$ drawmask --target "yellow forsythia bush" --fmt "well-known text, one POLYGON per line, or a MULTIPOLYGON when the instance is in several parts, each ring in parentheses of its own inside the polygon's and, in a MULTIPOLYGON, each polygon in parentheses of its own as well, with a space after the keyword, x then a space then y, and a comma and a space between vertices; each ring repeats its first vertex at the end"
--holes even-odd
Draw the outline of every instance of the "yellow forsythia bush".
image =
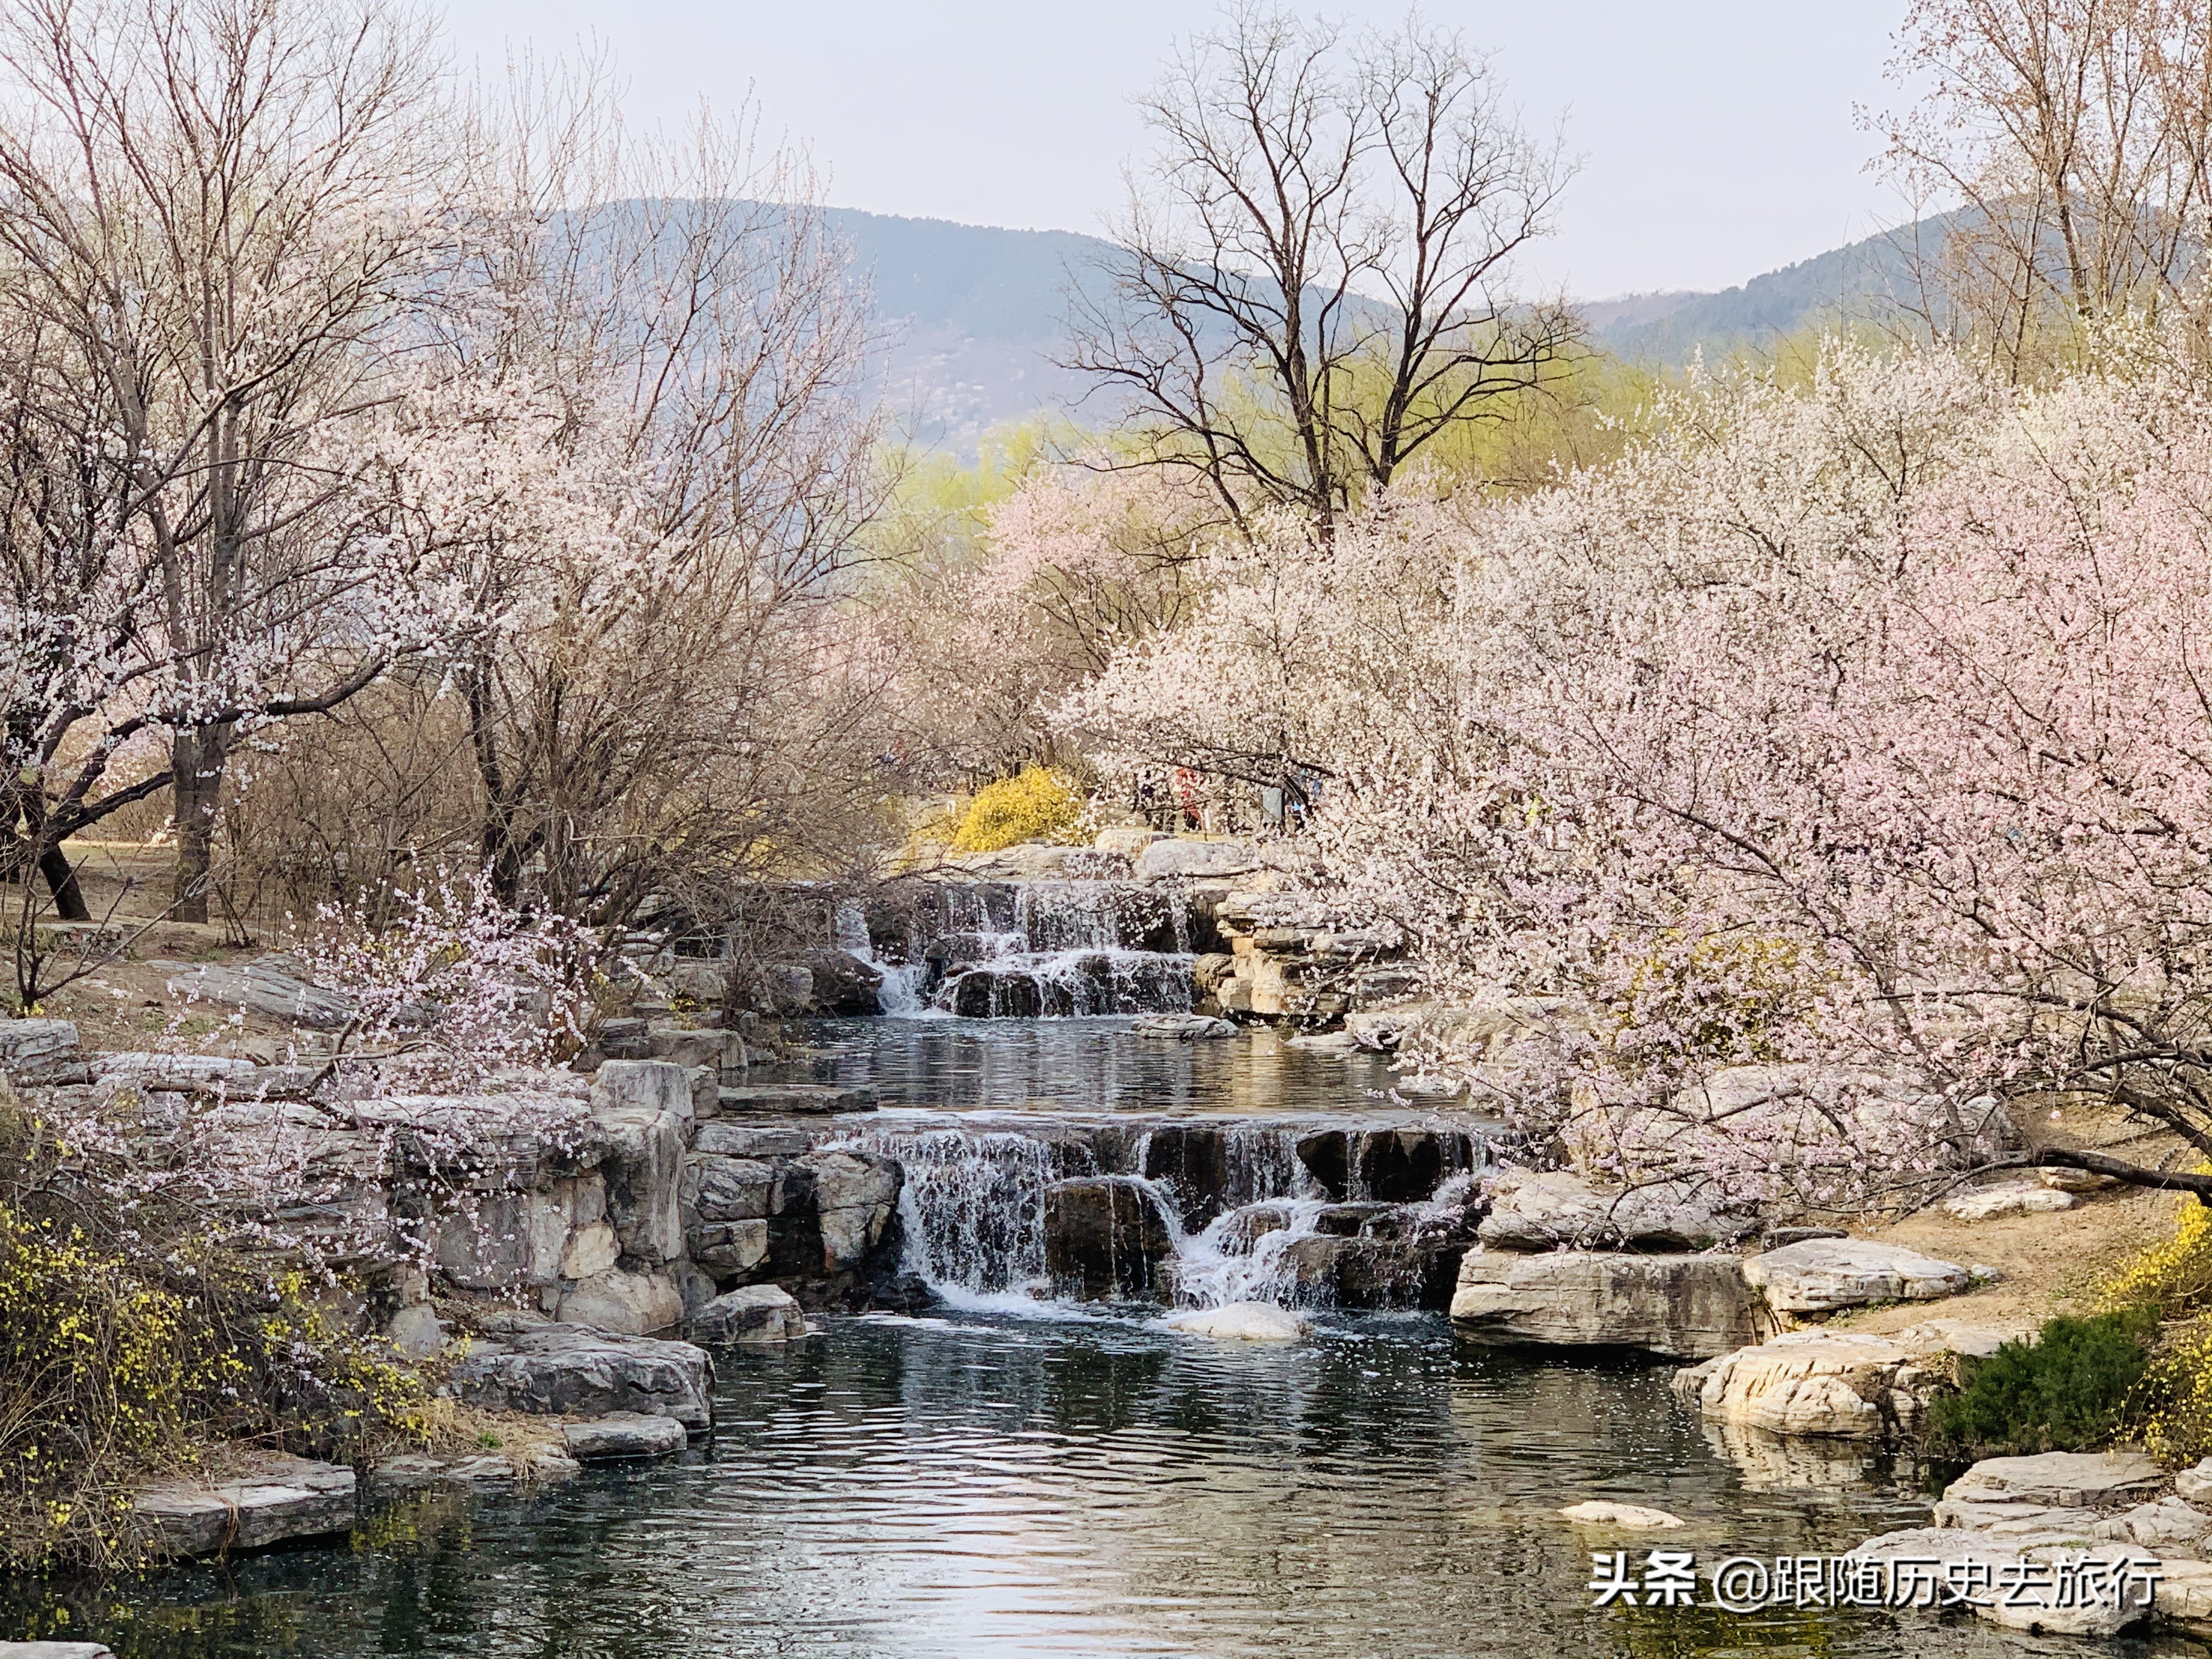
POLYGON ((1031 764, 1015 777, 995 781, 975 793, 955 830, 952 845, 963 853, 995 851, 1023 842, 1051 838, 1072 828, 1081 814, 1081 803, 1067 782, 1054 770, 1031 764))

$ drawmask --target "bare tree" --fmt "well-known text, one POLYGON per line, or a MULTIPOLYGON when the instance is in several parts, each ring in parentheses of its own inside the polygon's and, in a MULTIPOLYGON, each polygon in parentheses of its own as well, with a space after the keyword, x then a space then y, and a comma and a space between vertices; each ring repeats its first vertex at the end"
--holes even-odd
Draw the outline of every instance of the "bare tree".
POLYGON ((1892 72, 1931 89, 1907 115, 1881 118, 1888 167, 1915 198, 1952 205, 1939 246, 1924 263, 1923 316, 1940 331, 1967 338, 2018 378, 2085 325, 2129 309, 2197 313, 2207 215, 2212 212, 2212 8, 2201 0, 1919 0, 1908 15, 1892 72))
POLYGON ((73 672, 42 676, 43 703, 10 706, 14 821, 40 825, 33 857, 56 876, 60 836, 160 787, 150 774, 101 791, 110 764, 143 732, 166 739, 178 851, 174 913, 204 921, 214 836, 227 766, 241 734, 269 720, 329 710, 373 681, 405 646, 349 602, 366 580, 362 546, 329 517, 333 482, 310 459, 319 437, 362 409, 445 235, 459 148, 441 115, 439 63, 425 19, 377 0, 24 0, 0 19, 0 299, 15 337, 37 347, 13 379, 19 411, 46 432, 35 453, 76 456, 76 477, 99 495, 69 510, 93 534, 71 539, 17 490, 18 598, 40 588, 24 557, 76 562, 80 586, 101 586, 112 604, 46 629, 73 672), (75 754, 73 777, 50 775, 64 750, 75 754))
POLYGON ((1240 3, 1219 31, 1198 36, 1141 106, 1158 146, 1149 168, 1135 175, 1108 283, 1075 295, 1070 362, 1122 401, 1140 461, 1192 470, 1205 478, 1240 526, 1260 504, 1291 506, 1327 531, 1352 502, 1389 482, 1442 432, 1501 413, 1504 401, 1553 380, 1577 342, 1579 325, 1564 304, 1516 304, 1505 290, 1515 256, 1542 234, 1571 168, 1557 142, 1540 145, 1525 136, 1487 59, 1413 16, 1398 33, 1347 40, 1334 27, 1240 3))

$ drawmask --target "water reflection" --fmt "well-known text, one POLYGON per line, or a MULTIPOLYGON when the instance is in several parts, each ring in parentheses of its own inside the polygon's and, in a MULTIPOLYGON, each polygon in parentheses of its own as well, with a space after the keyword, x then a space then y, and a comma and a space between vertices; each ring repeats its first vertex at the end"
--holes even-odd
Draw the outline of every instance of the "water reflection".
POLYGON ((1186 1042, 1137 1036, 1128 1018, 979 1020, 927 1018, 817 1021, 809 1035, 842 1051, 836 1067, 840 1083, 875 1087, 884 1107, 1006 1112, 1267 1115, 1357 1113, 1380 1120, 1429 1116, 1429 1113, 1392 1107, 1386 1097, 1393 1076, 1383 1057, 1362 1053, 1348 1058, 1296 1049, 1273 1031, 1256 1030, 1226 1038, 1186 1042))
MULTIPOLYGON (((1297 1347, 1212 1346, 1132 1322, 842 1320, 790 1351, 724 1355, 712 1452, 627 1473, 602 1473, 538 1498, 410 1505, 366 1527, 351 1551, 312 1550, 161 1574, 75 1607, 70 1634, 96 1633, 126 1659, 462 1655, 538 1659, 719 1659, 720 1656, 1158 1655, 1285 1656, 1808 1654, 1863 1656, 2021 1654, 2048 1646, 1978 1626, 1869 1613, 1591 1612, 1584 1589, 1594 1540, 1555 1519, 1560 1504, 1603 1496, 1671 1508, 1694 1523, 1667 1541, 1706 1556, 1835 1550, 1925 1510, 1867 1486, 1841 1495, 1748 1484, 1667 1392, 1663 1369, 1543 1363, 1456 1346, 1441 1321, 1394 1316, 1346 1322, 1297 1347)), ((50 1589, 0 1609, 0 1636, 15 1634, 64 1601, 50 1589)))

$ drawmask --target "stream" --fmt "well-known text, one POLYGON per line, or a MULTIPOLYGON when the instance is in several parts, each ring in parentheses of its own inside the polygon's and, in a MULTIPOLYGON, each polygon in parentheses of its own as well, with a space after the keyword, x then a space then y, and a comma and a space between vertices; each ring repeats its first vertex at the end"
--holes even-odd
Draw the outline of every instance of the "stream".
MULTIPOLYGON (((1441 1313, 1315 1309, 1315 1333, 1296 1345, 1217 1343, 1164 1329, 1158 1306, 1050 1301, 1024 1279, 1027 1194, 1049 1176, 1037 1147, 1143 1147, 1163 1124, 1218 1128, 1239 1196, 1294 1204, 1300 1169, 1279 1146, 1330 1125, 1449 1124, 1432 1109, 1389 1103, 1382 1061, 1301 1052, 1264 1033, 1194 1044, 1137 1038, 1126 1019, 966 1020, 940 1017, 828 1024, 840 1079, 875 1086, 885 1109, 852 1123, 872 1143, 938 1149, 913 1178, 917 1261, 938 1276, 947 1305, 933 1316, 817 1316, 817 1333, 787 1348, 720 1351, 714 1431, 676 1460, 605 1467, 541 1493, 415 1498, 372 1512, 350 1541, 167 1568, 94 1589, 54 1579, 0 1591, 0 1637, 97 1638, 124 1659, 367 1659, 369 1655, 512 1659, 683 1659, 814 1655, 889 1659, 1061 1655, 1377 1659, 1772 1654, 1874 1659, 2087 1651, 1957 1620, 1873 1609, 1593 1608, 1590 1551, 1667 1547, 1719 1558, 1834 1553, 1928 1513, 1887 1466, 1838 1487, 1736 1457, 1668 1393, 1666 1365, 1487 1349, 1457 1340, 1441 1313), (1641 1535, 1570 1528, 1555 1511, 1590 1498, 1661 1507, 1688 1518, 1684 1531, 1641 1535)), ((1177 1235, 1187 1272, 1206 1267, 1204 1228, 1177 1235)), ((2191 1644, 2118 1642, 2106 1653, 2197 1652, 2191 1644)))

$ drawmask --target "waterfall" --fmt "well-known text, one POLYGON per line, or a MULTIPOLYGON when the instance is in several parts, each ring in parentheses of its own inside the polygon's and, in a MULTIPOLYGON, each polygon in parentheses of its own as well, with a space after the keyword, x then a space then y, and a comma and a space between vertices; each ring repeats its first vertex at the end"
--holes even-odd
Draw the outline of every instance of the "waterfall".
MULTIPOLYGON (((1187 901, 1175 890, 1128 882, 1066 879, 1011 883, 942 884, 937 888, 939 913, 915 923, 886 963, 872 945, 840 944, 885 970, 885 1012, 939 1012, 984 1018, 1085 1016, 1187 1011, 1193 1002, 1191 932, 1187 901)), ((854 907, 853 925, 865 934, 866 924, 854 907)))
POLYGON ((924 1011, 917 983, 921 969, 914 963, 885 962, 877 955, 863 909, 854 902, 842 902, 836 907, 833 924, 833 945, 876 969, 881 977, 878 994, 881 1011, 887 1016, 912 1016, 924 1011))
MULTIPOLYGON (((1296 1154, 1299 1139, 1312 1133, 1310 1123, 1156 1124, 1136 1131, 1127 1122, 1070 1127, 1047 1135, 1018 1129, 943 1127, 869 1129, 843 1143, 899 1160, 906 1173, 900 1201, 908 1270, 957 1306, 1036 1307, 1052 1295, 1045 1226, 1048 1189, 1060 1181, 1103 1179, 1141 1193, 1165 1225, 1172 1251, 1163 1273, 1177 1305, 1205 1307, 1240 1301, 1308 1302, 1327 1298, 1300 1282, 1294 1249, 1349 1206, 1331 1202, 1296 1154)), ((1457 1200, 1468 1177, 1456 1175, 1426 1203, 1404 1206, 1412 1212, 1457 1200)))

